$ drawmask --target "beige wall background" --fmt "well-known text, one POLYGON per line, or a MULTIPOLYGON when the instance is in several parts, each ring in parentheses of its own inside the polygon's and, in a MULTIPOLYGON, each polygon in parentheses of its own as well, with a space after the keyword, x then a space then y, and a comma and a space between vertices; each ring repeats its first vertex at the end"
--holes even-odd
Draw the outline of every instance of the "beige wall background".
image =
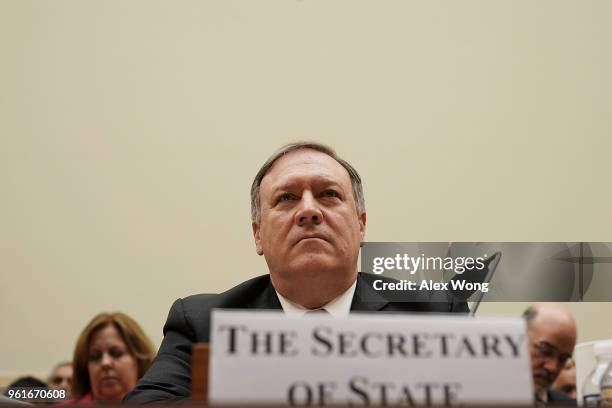
MULTIPOLYGON (((315 139, 332 145, 359 169, 365 181, 369 241, 611 241, 612 56, 610 52, 612 1, 364 1, 360 0, 78 1, 0 0, 0 322, 0 373, 47 372, 55 362, 70 358, 76 337, 88 320, 100 311, 122 310, 136 318, 158 345, 169 306, 175 298, 199 292, 218 292, 266 271, 265 262, 255 254, 250 228, 248 191, 255 172, 272 150, 295 139, 315 139)), ((569 305, 579 318, 580 341, 612 336, 610 304, 569 305)), ((524 304, 489 304, 482 307, 483 314, 519 315, 524 304)))

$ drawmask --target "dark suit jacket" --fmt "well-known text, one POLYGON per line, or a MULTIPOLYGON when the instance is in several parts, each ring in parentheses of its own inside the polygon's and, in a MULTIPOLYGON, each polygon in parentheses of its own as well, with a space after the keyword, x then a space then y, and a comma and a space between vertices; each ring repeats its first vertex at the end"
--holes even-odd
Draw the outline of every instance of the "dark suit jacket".
POLYGON ((550 389, 547 392, 548 401, 547 405, 560 406, 558 405, 567 406, 576 406, 577 404, 576 400, 556 390, 550 389))
MULTIPOLYGON (((189 398, 191 394, 191 349, 194 342, 209 342, 210 320, 210 311, 215 308, 230 309, 262 309, 283 310, 272 284, 269 275, 263 275, 247 281, 219 295, 196 295, 176 300, 172 306, 163 330, 164 337, 156 358, 147 372, 134 389, 126 396, 125 401, 132 403, 144 403, 160 401, 175 401, 189 398)), ((388 278, 360 273, 358 277, 355 292, 350 311, 369 312, 430 312, 447 313, 451 312, 468 313, 466 302, 452 302, 445 298, 435 302, 417 298, 424 295, 408 293, 412 298, 409 302, 393 302, 388 300, 383 293, 376 291, 372 288, 372 283, 376 278, 389 282, 394 280, 388 278)))

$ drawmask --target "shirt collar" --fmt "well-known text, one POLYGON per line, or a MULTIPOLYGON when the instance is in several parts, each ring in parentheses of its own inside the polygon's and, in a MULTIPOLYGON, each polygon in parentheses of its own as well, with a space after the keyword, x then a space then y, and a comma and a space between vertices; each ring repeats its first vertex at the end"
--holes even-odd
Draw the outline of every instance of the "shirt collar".
MULTIPOLYGON (((356 286, 357 280, 355 280, 351 286, 343 293, 320 308, 316 309, 323 309, 334 317, 344 317, 348 316, 350 309, 356 286)), ((283 297, 280 293, 276 292, 276 293, 281 304, 282 308, 286 315, 291 316, 303 316, 312 309, 306 308, 283 297)))
POLYGON ((548 402, 548 393, 546 388, 538 390, 535 394, 535 398, 536 404, 546 405, 548 402))

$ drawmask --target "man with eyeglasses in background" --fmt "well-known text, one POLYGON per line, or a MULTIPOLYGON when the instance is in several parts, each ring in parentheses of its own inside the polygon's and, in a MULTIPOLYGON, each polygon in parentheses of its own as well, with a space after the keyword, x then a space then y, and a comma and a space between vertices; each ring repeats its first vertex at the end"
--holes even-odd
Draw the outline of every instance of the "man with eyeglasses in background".
POLYGON ((555 303, 538 303, 529 307, 523 314, 527 324, 527 332, 529 339, 529 344, 536 405, 575 405, 576 401, 552 389, 551 386, 567 362, 571 357, 576 341, 577 332, 574 318, 562 305, 555 303))
POLYGON ((70 396, 71 389, 71 385, 73 373, 73 369, 72 362, 63 362, 56 365, 52 371, 47 379, 48 384, 50 389, 62 389, 66 391, 70 396))

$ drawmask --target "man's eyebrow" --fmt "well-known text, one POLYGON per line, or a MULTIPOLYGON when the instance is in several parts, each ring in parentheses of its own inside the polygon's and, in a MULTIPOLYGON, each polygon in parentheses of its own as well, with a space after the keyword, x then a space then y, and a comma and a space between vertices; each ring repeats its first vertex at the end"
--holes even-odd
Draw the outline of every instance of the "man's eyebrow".
POLYGON ((540 341, 539 343, 543 346, 547 347, 548 348, 557 352, 560 357, 569 358, 573 357, 572 356, 572 353, 561 353, 559 349, 557 347, 546 341, 540 341))
MULTIPOLYGON (((283 181, 276 185, 271 188, 272 195, 279 191, 288 190, 293 188, 300 187, 303 183, 298 180, 293 180, 289 180, 283 181)), ((311 183, 317 186, 323 186, 327 187, 332 186, 337 187, 343 190, 342 185, 337 181, 331 178, 324 176, 319 176, 311 183)))
POLYGON ((271 190, 273 193, 278 191, 281 190, 286 190, 291 189, 297 186, 298 184, 297 182, 289 180, 272 186, 271 190))
POLYGON ((541 348, 542 347, 546 348, 549 350, 553 350, 558 353, 560 351, 555 346, 550 343, 546 341, 540 341, 539 343, 541 348))

